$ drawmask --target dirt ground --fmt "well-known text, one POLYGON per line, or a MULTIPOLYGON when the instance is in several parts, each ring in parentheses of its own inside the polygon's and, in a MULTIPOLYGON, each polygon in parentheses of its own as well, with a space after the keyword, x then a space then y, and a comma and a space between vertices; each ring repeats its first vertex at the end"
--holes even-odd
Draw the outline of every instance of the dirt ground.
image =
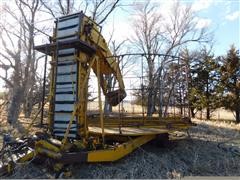
MULTIPOLYGON (((111 178, 176 178, 192 176, 240 176, 240 126, 233 123, 206 121, 201 121, 196 119, 192 120, 198 125, 188 130, 189 136, 185 133, 179 132, 173 135, 171 141, 163 147, 158 147, 152 143, 147 144, 139 148, 131 154, 124 158, 116 162, 112 163, 82 164, 74 165, 71 166, 72 172, 72 178, 102 178, 106 179, 111 178)), ((14 174, 6 178, 54 178, 53 172, 50 172, 45 165, 35 165, 32 163, 18 165, 14 174)))

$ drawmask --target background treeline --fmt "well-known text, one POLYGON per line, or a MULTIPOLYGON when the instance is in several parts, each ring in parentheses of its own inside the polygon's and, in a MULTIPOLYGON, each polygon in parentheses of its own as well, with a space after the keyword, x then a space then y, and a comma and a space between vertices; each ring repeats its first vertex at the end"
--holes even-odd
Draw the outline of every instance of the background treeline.
MULTIPOLYGON (((188 49, 184 49, 180 54, 180 58, 176 60, 172 60, 166 68, 165 66, 166 71, 161 80, 163 85, 161 88, 156 80, 154 83, 154 88, 156 88, 154 96, 155 96, 154 113, 158 113, 163 116, 166 116, 167 110, 170 106, 179 108, 182 115, 183 115, 183 109, 187 109, 188 113, 191 117, 195 117, 197 112, 205 110, 206 112, 206 119, 210 119, 212 112, 218 108, 224 108, 233 111, 237 122, 240 123, 240 60, 239 51, 232 45, 225 56, 214 57, 214 54, 204 48, 198 51, 189 51, 188 49)), ((135 96, 137 97, 136 101, 137 105, 143 103, 146 107, 148 103, 149 88, 147 87, 148 81, 146 80, 143 89, 135 92, 135 96)))

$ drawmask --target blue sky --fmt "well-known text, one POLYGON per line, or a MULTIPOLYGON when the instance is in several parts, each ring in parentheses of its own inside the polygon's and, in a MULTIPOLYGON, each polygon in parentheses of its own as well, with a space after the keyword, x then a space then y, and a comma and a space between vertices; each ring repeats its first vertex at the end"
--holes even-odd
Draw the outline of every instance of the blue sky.
POLYGON ((214 38, 216 42, 215 45, 214 49, 215 55, 220 55, 225 54, 231 44, 235 44, 236 48, 240 48, 240 1, 238 0, 224 1, 218 1, 214 0, 216 1, 211 1, 211 3, 209 3, 209 7, 203 9, 198 12, 199 16, 205 18, 209 18, 211 22, 209 28, 214 30, 215 38, 214 38))
MULTIPOLYGON (((199 19, 199 25, 207 28, 214 33, 214 41, 215 41, 213 49, 215 56, 225 55, 231 44, 234 44, 239 50, 240 46, 240 0, 180 0, 181 5, 192 4, 192 8, 197 15, 199 19)), ((110 19, 108 25, 104 27, 106 30, 110 30, 114 21, 115 33, 117 39, 124 39, 128 38, 131 33, 132 29, 131 24, 131 15, 133 7, 132 4, 145 2, 147 0, 122 0, 122 4, 127 5, 122 9, 117 10, 110 19)), ((170 5, 174 0, 151 0, 155 3, 159 3, 159 8, 163 7, 164 10, 170 7, 170 5)), ((105 37, 108 36, 106 32, 105 37)))

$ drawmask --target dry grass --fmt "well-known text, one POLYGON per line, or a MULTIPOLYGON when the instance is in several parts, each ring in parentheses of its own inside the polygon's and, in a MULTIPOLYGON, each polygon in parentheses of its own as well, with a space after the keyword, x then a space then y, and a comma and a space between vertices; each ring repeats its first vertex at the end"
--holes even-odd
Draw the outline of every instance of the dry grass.
POLYGON ((191 138, 187 138, 186 134, 184 134, 184 138, 171 141, 166 147, 162 148, 157 147, 152 144, 145 145, 127 157, 115 163, 101 164, 80 165, 74 167, 74 178, 177 178, 187 176, 240 176, 240 141, 239 143, 240 135, 240 131, 234 128, 229 128, 213 126, 211 125, 213 122, 202 123, 198 120, 193 121, 199 124, 195 127, 192 127, 189 132, 191 138), (235 146, 238 148, 239 155, 233 153, 229 148, 235 146), (218 148, 219 144, 226 142, 231 139, 231 144, 223 144, 225 148, 218 148), (232 139, 237 140, 235 143, 232 139))
MULTIPOLYGON (((234 122, 218 121, 210 121, 195 119, 192 121, 198 125, 189 130, 190 139, 185 132, 179 132, 171 137, 174 139, 164 147, 158 147, 152 143, 140 147, 132 153, 119 161, 112 163, 105 163, 72 165, 71 167, 73 174, 73 178, 157 178, 177 178, 189 176, 240 176, 240 124, 235 124, 234 122)), ((10 178, 53 178, 54 176, 53 172, 48 171, 46 165, 37 165, 30 163, 32 164, 19 165, 15 172, 10 178)), ((0 133, 11 131, 16 131, 16 136, 21 132, 6 124, 6 117, 0 121, 0 133)), ((25 127, 31 119, 26 119, 21 116, 20 122, 24 124, 23 127, 25 127)), ((36 126, 32 132, 39 130, 36 126)), ((228 118, 228 115, 224 116, 228 118)))
MULTIPOLYGON (((113 107, 113 112, 119 112, 119 110, 124 112, 135 114, 141 114, 143 111, 146 115, 146 107, 142 108, 142 106, 129 103, 130 102, 123 102, 125 103, 121 103, 117 106, 113 107)), ((220 109, 216 109, 211 115, 211 120, 230 121, 234 121, 235 118, 233 112, 226 110, 222 108, 218 108, 220 109)), ((94 102, 96 101, 92 102, 89 102, 88 105, 88 110, 92 110, 94 111, 98 110, 98 102, 94 102)), ((175 114, 173 113, 180 114, 180 109, 176 107, 169 107, 168 109, 168 113, 171 114, 175 114)), ((197 112, 196 117, 200 119, 202 115, 202 119, 204 119, 206 116, 206 110, 203 110, 201 114, 201 112, 197 112)), ((185 109, 185 115, 187 116, 188 114, 187 109, 185 109)), ((103 104, 104 106, 104 103, 103 104)))
MULTIPOLYGON (((25 118, 23 114, 21 113, 17 122, 14 126, 9 124, 7 121, 7 115, 5 110, 1 109, 0 110, 0 149, 2 145, 2 140, 3 134, 12 134, 10 135, 16 138, 21 137, 26 134, 27 135, 32 135, 36 133, 37 132, 41 132, 43 129, 39 127, 40 119, 39 117, 38 117, 33 125, 31 126, 30 131, 26 131, 28 130, 32 121, 35 116, 34 114, 33 117, 29 118, 25 118)), ((46 116, 44 119, 44 123, 46 123, 47 119, 46 116)), ((35 109, 34 112, 38 110, 36 109, 35 109)))

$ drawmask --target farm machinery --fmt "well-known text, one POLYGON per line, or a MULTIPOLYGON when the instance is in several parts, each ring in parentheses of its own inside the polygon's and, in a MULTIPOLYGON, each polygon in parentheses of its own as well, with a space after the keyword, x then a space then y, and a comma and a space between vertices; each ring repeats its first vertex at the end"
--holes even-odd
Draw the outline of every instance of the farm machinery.
POLYGON ((49 102, 48 125, 48 131, 45 133, 39 133, 35 136, 22 138, 21 140, 12 140, 7 136, 4 137, 5 146, 9 146, 10 152, 7 156, 12 156, 12 154, 19 154, 14 158, 11 157, 9 162, 2 165, 0 172, 2 174, 11 173, 17 163, 22 163, 32 161, 40 161, 48 159, 51 163, 53 168, 56 172, 62 172, 67 164, 87 162, 89 163, 100 162, 111 162, 122 158, 130 153, 142 145, 165 134, 178 130, 185 130, 192 126, 191 120, 187 118, 175 117, 161 118, 157 117, 137 116, 128 116, 104 115, 102 108, 102 93, 110 104, 114 106, 118 105, 126 97, 126 93, 123 79, 117 59, 112 54, 108 46, 101 33, 101 27, 89 17, 88 17, 81 12, 65 16, 56 19, 54 32, 50 43, 34 47, 36 50, 52 57, 51 63, 49 102), (89 76, 92 69, 97 78, 98 102, 98 113, 92 114, 87 113, 88 94, 89 76), (113 75, 116 79, 118 83, 118 89, 111 91, 107 88, 106 75, 113 75))

